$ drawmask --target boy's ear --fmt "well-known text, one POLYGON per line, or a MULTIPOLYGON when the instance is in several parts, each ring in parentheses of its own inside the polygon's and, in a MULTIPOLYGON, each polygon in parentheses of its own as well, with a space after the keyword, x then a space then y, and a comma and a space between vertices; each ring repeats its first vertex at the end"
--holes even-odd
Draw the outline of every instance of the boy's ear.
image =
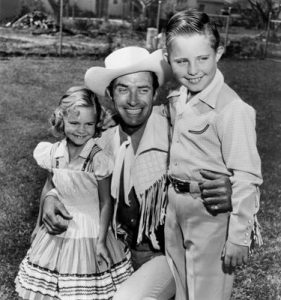
POLYGON ((164 53, 164 55, 163 56, 165 61, 169 64, 170 64, 169 57, 168 58, 168 53, 164 53))
POLYGON ((222 56, 224 52, 224 47, 223 46, 219 46, 216 52, 216 62, 218 62, 222 56))

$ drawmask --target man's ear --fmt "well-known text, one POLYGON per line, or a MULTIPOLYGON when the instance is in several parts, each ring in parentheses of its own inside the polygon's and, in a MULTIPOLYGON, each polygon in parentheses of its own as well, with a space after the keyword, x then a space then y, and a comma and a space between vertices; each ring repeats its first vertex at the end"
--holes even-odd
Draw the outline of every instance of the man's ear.
POLYGON ((110 92, 108 88, 106 88, 106 95, 109 99, 113 101, 113 99, 110 92))
POLYGON ((216 54, 216 62, 218 62, 222 56, 224 52, 224 47, 223 46, 219 46, 217 49, 216 54))
POLYGON ((158 97, 159 92, 158 94, 159 88, 157 88, 154 93, 153 98, 153 103, 155 103, 157 101, 158 97))
POLYGON ((163 54, 164 59, 169 65, 170 63, 168 53, 167 52, 163 54))

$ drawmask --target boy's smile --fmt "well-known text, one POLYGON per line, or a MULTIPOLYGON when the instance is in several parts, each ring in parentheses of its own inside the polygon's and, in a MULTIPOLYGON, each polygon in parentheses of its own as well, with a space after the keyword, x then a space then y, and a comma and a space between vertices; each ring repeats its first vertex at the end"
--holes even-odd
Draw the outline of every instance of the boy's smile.
POLYGON ((186 34, 174 38, 168 46, 168 58, 174 74, 177 80, 183 85, 193 94, 200 92, 208 86, 214 77, 217 69, 217 63, 223 53, 223 47, 219 47, 216 52, 211 46, 209 35, 195 34, 190 35, 186 34))

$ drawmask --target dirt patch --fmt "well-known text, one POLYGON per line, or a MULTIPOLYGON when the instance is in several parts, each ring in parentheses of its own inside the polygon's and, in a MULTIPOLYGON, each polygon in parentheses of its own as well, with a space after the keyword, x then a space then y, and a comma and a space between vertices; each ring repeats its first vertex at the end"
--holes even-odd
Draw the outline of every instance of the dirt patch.
MULTIPOLYGON (((35 34, 31 30, 0 27, 0 56, 58 56, 60 44, 59 33, 45 34, 35 34)), ((109 34, 105 35, 97 36, 93 38, 81 34, 69 35, 64 33, 62 40, 62 56, 93 56, 98 59, 105 56, 116 48, 129 45, 136 45, 145 46, 145 40, 138 37, 130 35, 124 36, 113 35, 109 34)))

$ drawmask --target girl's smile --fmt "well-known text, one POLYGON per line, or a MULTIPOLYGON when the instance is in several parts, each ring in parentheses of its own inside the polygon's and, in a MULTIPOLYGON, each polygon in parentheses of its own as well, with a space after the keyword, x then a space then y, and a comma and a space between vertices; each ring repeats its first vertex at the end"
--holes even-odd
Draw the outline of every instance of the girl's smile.
POLYGON ((69 147, 79 147, 84 145, 89 139, 93 137, 95 133, 96 119, 96 110, 92 107, 87 107, 79 106, 69 112, 67 116, 64 117, 64 133, 68 140, 69 147))

